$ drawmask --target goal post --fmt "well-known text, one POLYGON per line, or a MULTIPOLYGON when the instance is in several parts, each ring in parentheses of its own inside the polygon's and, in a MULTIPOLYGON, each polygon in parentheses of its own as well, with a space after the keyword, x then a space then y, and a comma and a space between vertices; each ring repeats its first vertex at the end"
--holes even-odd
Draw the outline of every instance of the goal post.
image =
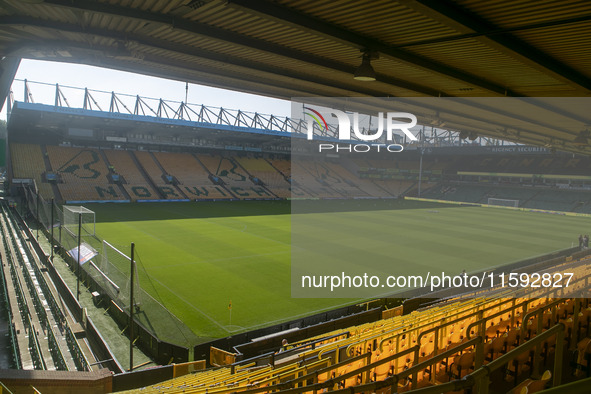
POLYGON ((488 198, 487 204, 490 205, 498 206, 513 207, 518 207, 519 205, 519 200, 513 199, 490 198, 488 198))
POLYGON ((69 206, 63 205, 63 221, 62 225, 72 233, 77 235, 79 222, 79 215, 81 215, 81 236, 96 236, 95 221, 95 212, 82 206, 69 206))

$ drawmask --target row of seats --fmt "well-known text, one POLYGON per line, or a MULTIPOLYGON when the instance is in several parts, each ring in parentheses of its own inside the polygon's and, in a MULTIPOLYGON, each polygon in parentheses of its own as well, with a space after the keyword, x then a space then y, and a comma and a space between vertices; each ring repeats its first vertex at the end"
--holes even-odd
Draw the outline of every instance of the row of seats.
MULTIPOLYGON (((555 371, 548 368, 557 349, 556 334, 536 341, 536 337, 551 329, 558 333, 559 323, 564 326, 564 349, 574 350, 578 347, 583 348, 576 362, 586 368, 589 358, 584 353, 588 347, 591 352, 591 342, 583 340, 591 333, 591 305, 588 299, 572 297, 588 288, 591 271, 587 266, 591 258, 584 257, 541 272, 571 272, 575 274, 567 294, 563 289, 528 289, 528 292, 503 288, 487 289, 485 298, 477 292, 446 300, 403 316, 396 316, 303 340, 289 345, 287 351, 277 354, 273 365, 258 365, 256 361, 207 370, 146 387, 136 391, 144 393, 225 393, 255 390, 262 392, 298 388, 298 392, 315 392, 376 384, 363 391, 385 394, 392 392, 392 387, 379 388, 378 384, 396 378, 397 392, 404 392, 428 386, 439 385, 466 377, 482 366, 498 364, 501 356, 513 350, 516 355, 504 361, 503 367, 490 377, 496 388, 504 387, 506 392, 523 394, 536 392, 546 385, 555 371), (539 345, 528 351, 529 340, 539 345)), ((469 388, 458 392, 471 392, 469 388)))
MULTIPOLYGON (((234 198, 244 199, 263 198, 274 198, 277 196, 270 190, 261 184, 257 185, 246 170, 241 166, 236 158, 229 156, 224 156, 216 154, 200 154, 198 159, 211 175, 221 180, 224 184, 224 188, 230 192, 234 198)), ((267 179, 261 179, 263 182, 267 179)), ((264 159, 257 159, 262 161, 264 159)))
MULTIPOLYGON (((448 173, 454 173, 458 171, 473 171, 487 173, 516 173, 539 174, 580 175, 587 175, 591 166, 591 160, 587 157, 561 154, 557 155, 539 154, 520 154, 514 155, 509 154, 460 155, 436 155, 435 148, 432 155, 424 155, 423 160, 423 169, 444 171, 448 173)), ((418 156, 412 160, 402 160, 394 162, 387 162, 383 160, 354 159, 356 163, 362 168, 385 168, 410 171, 418 169, 418 156)))
POLYGON ((281 173, 270 164, 267 160, 243 157, 239 157, 235 160, 250 174, 264 182, 268 189, 272 191, 278 198, 290 198, 291 196, 290 184, 281 173))
POLYGON ((268 161, 270 165, 280 173, 285 179, 289 181, 290 185, 291 197, 294 198, 309 198, 314 196, 309 193, 302 187, 300 187, 298 183, 293 181, 291 167, 291 160, 283 159, 271 159, 268 161))
POLYGON ((45 171, 46 166, 45 165, 40 145, 15 143, 9 144, 12 161, 12 165, 13 177, 19 179, 34 179, 41 195, 45 200, 49 200, 55 197, 50 184, 42 182, 42 175, 45 171))
MULTIPOLYGON (((400 194, 411 186, 413 182, 387 181, 380 182, 358 177, 353 170, 336 163, 311 160, 294 163, 286 159, 269 159, 231 155, 133 151, 57 146, 47 146, 47 159, 52 172, 58 175, 57 187, 64 201, 103 200, 203 199, 302 198, 343 198, 392 197, 400 194), (122 185, 116 184, 112 177, 117 173, 123 180, 122 185)), ((41 146, 30 144, 11 144, 14 177, 33 178, 44 191, 47 199, 53 197, 51 185, 41 178, 46 168, 41 146)))
MULTIPOLYGON (((225 154, 203 154, 109 150, 58 146, 47 146, 47 159, 52 171, 59 175, 58 189, 63 200, 111 200, 192 199, 312 198, 388 198, 415 193, 419 183, 414 179, 405 179, 401 174, 395 179, 383 179, 379 174, 363 173, 369 169, 385 171, 393 166, 409 174, 416 172, 416 163, 358 159, 340 162, 309 160, 268 159, 225 154), (125 181, 122 187, 115 185, 109 176, 112 172, 119 174, 125 181)), ((581 212, 591 212, 587 192, 489 185, 440 183, 435 186, 431 179, 423 179, 421 197, 486 203, 489 197, 519 200, 523 207, 581 212)), ((55 198, 51 185, 41 178, 46 168, 41 145, 11 143, 14 178, 34 178, 43 198, 55 198)))
POLYGON ((537 209, 587 213, 591 213, 591 205, 589 205, 589 191, 553 189, 546 187, 525 187, 505 185, 442 182, 431 186, 425 185, 425 191, 421 196, 427 198, 476 203, 487 204, 490 198, 517 200, 519 207, 537 209))
POLYGON ((158 194, 144 176, 136 165, 130 151, 114 150, 104 150, 105 154, 114 171, 125 179, 126 183, 124 187, 126 191, 134 200, 141 199, 149 200, 158 198, 158 194))

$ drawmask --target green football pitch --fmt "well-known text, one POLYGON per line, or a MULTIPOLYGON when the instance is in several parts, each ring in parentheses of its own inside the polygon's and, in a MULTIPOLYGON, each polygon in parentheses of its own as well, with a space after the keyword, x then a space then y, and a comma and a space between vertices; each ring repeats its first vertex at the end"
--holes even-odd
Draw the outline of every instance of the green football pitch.
MULTIPOLYGON (((128 253, 130 242, 135 242, 137 259, 141 265, 140 278, 141 285, 190 328, 199 340, 223 337, 358 302, 354 299, 316 299, 291 297, 291 207, 288 201, 245 201, 241 202, 94 204, 84 205, 96 213, 96 234, 128 253)), ((352 208, 337 202, 298 203, 298 215, 307 215, 311 223, 329 218, 341 222, 344 233, 363 216, 372 226, 381 226, 404 244, 396 250, 396 258, 403 262, 410 261, 441 271, 441 267, 460 267, 468 271, 511 262, 573 246, 579 234, 589 233, 591 221, 587 218, 490 208, 468 207, 411 201, 359 202, 352 208), (399 226, 393 227, 387 223, 390 215, 396 215, 399 226)), ((346 246, 364 250, 364 241, 357 236, 356 244, 346 246)), ((322 240, 323 234, 314 234, 313 226, 306 236, 322 240)))

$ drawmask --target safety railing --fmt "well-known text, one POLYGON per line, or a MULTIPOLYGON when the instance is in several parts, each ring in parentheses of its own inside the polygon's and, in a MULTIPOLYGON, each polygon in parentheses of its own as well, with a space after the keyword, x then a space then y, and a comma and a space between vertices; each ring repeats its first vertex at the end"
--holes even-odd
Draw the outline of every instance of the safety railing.
MULTIPOLYGON (((544 332, 462 378, 445 383, 421 388, 421 394, 439 394, 443 392, 456 391, 470 389, 481 394, 488 394, 490 385, 489 378, 491 374, 507 365, 523 353, 530 352, 533 348, 554 337, 556 345, 555 358, 553 369, 553 386, 559 385, 562 377, 562 357, 564 349, 564 324, 558 324, 544 332)), ((476 345, 483 338, 477 337, 457 347, 451 349, 424 362, 418 364, 401 373, 395 374, 383 380, 346 387, 331 391, 331 393, 348 394, 375 392, 385 389, 390 389, 391 394, 398 392, 399 387, 398 383, 442 360, 464 349, 476 345)), ((276 394, 292 394, 329 389, 334 386, 336 382, 359 373, 363 370, 342 375, 335 379, 302 387, 293 387, 293 382, 286 382, 278 387, 264 387, 265 392, 277 389, 276 394)), ((262 391, 259 389, 242 391, 244 393, 253 394, 262 391)), ((412 388, 416 388, 416 380, 413 379, 412 388)), ((363 368, 375 366, 375 363, 363 368)), ((408 348, 407 352, 413 350, 408 348)))

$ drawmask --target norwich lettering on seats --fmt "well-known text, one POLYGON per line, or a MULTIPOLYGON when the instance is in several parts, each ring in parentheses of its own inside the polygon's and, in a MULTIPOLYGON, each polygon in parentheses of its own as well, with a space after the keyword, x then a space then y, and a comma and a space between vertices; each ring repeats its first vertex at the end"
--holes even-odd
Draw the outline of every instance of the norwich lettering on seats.
POLYGON ((189 194, 199 197, 203 196, 204 197, 208 197, 212 194, 220 194, 224 197, 227 197, 229 195, 221 188, 215 185, 213 188, 205 186, 183 186, 183 191, 189 194))
POLYGON ((132 186, 130 190, 135 196, 144 198, 151 197, 152 197, 152 193, 149 190, 149 189, 143 186, 132 186))
POLYGON ((117 198, 120 197, 118 193, 115 190, 113 186, 102 187, 100 186, 95 186, 95 189, 100 198, 104 198, 109 196, 117 198))
POLYGON ((169 196, 178 198, 179 196, 176 192, 173 187, 167 186, 159 186, 158 188, 163 194, 167 199, 169 196))

